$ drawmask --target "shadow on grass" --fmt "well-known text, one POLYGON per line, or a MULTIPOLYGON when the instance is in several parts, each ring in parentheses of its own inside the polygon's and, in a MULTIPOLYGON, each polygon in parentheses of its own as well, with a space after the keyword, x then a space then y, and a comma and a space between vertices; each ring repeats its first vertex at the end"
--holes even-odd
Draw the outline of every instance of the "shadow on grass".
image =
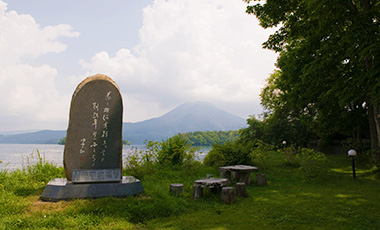
POLYGON ((144 196, 136 196, 138 197, 118 198, 101 198, 93 200, 91 199, 84 201, 85 205, 70 210, 71 213, 75 215, 89 215, 101 217, 107 217, 111 219, 126 219, 130 222, 137 224, 138 223, 143 223, 156 218, 160 218, 178 215, 183 212, 186 207, 185 202, 180 198, 173 197, 164 199, 156 199, 144 196))
MULTIPOLYGON (((379 170, 375 167, 371 167, 373 168, 356 168, 355 171, 356 179, 367 179, 375 181, 380 179, 380 174, 379 170)), ((332 168, 329 170, 331 174, 333 174, 339 176, 349 177, 353 177, 353 170, 351 166, 347 166, 347 167, 336 168, 332 168)))
POLYGON ((26 197, 31 195, 42 194, 44 187, 42 188, 35 189, 33 188, 19 188, 15 189, 13 193, 17 196, 26 197))

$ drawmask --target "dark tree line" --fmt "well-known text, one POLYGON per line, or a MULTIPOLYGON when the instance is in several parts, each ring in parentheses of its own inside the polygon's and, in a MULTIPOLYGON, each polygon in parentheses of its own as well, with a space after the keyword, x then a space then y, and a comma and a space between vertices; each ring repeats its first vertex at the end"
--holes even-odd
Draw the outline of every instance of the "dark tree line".
POLYGON ((211 146, 215 144, 221 144, 227 142, 232 142, 236 140, 239 136, 239 135, 238 131, 197 131, 195 132, 184 133, 176 134, 187 140, 188 140, 189 144, 193 145, 194 146, 211 146))

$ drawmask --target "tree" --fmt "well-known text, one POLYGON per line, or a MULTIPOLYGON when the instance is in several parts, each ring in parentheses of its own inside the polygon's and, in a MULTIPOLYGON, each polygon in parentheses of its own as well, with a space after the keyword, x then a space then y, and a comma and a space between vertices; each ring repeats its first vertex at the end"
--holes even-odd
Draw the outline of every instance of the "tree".
POLYGON ((198 131, 194 132, 182 133, 176 134, 178 135, 187 140, 188 140, 189 144, 196 146, 211 146, 216 143, 222 144, 223 143, 228 141, 232 142, 237 139, 238 139, 239 135, 238 129, 234 131, 198 131))
POLYGON ((310 140, 315 138, 315 132, 312 127, 313 127, 314 119, 315 115, 309 107, 307 114, 306 112, 293 104, 283 100, 283 92, 281 91, 276 83, 281 79, 281 71, 276 71, 267 79, 267 83, 260 94, 261 100, 261 104, 264 109, 264 133, 261 139, 267 142, 278 146, 284 141, 290 144, 294 144, 298 146, 307 146, 310 140))
POLYGON ((244 128, 243 128, 239 130, 240 136, 239 140, 245 144, 247 144, 253 141, 254 143, 256 140, 263 139, 264 133, 265 132, 264 129, 265 129, 264 124, 262 121, 257 120, 254 116, 250 116, 247 120, 248 127, 244 128))
MULTIPOLYGON (((379 94, 380 90, 380 1, 374 0, 297 0, 293 1, 285 0, 268 0, 263 4, 247 5, 247 13, 255 15, 260 21, 260 25, 265 28, 277 26, 278 30, 264 43, 264 47, 280 53, 277 63, 280 73, 274 83, 282 93, 280 96, 282 101, 293 106, 296 112, 305 114, 314 119, 317 126, 328 128, 326 132, 359 132, 363 125, 358 120, 362 120, 363 114, 367 117, 372 149, 377 150, 377 160, 380 161, 380 112, 379 108, 380 100, 379 94), (347 125, 349 121, 354 121, 353 128, 347 125)), ((245 0, 248 4, 257 1, 245 0)))

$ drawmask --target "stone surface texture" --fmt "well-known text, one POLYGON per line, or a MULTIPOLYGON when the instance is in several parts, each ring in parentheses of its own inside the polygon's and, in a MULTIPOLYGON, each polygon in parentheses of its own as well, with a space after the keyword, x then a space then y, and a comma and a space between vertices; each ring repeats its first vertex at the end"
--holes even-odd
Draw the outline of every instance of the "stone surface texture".
POLYGON ((223 187, 221 193, 221 198, 223 203, 227 204, 231 204, 235 202, 235 197, 234 188, 232 187, 223 187))
POLYGON ((194 182, 193 187, 193 199, 195 200, 200 199, 203 195, 203 188, 201 184, 195 184, 194 182))
POLYGON ((250 183, 250 174, 253 172, 257 172, 258 170, 258 168, 253 166, 245 165, 232 165, 234 166, 229 166, 219 167, 219 171, 221 172, 221 176, 230 180, 231 174, 233 174, 235 178, 241 182, 246 183, 244 184, 249 185, 250 183))
POLYGON ((267 183, 266 179, 266 175, 264 174, 257 174, 256 177, 256 181, 259 186, 264 185, 268 184, 267 183))
POLYGON ((246 191, 246 184, 242 182, 238 182, 237 184, 236 182, 236 195, 240 197, 248 197, 248 195, 246 191))
POLYGON ((40 199, 46 201, 54 201, 87 198, 114 197, 122 197, 139 194, 145 192, 141 182, 132 176, 122 176, 122 117, 123 109, 122 98, 118 87, 113 80, 104 75, 96 75, 87 78, 79 84, 74 93, 72 99, 70 111, 70 117, 64 152, 64 169, 67 178, 57 178, 50 181, 45 188, 40 199))
POLYGON ((170 192, 175 195, 178 196, 182 195, 183 191, 183 184, 171 184, 170 187, 170 192))
POLYGON ((143 186, 140 181, 135 178, 131 176, 124 176, 120 182, 116 183, 97 183, 79 184, 75 184, 68 180, 64 178, 59 178, 53 179, 48 183, 43 192, 40 199, 44 201, 53 201, 68 200, 82 198, 93 198, 110 197, 108 196, 117 197, 123 197, 140 194, 144 192, 143 186))
POLYGON ((123 111, 122 98, 118 87, 112 79, 104 75, 96 75, 87 78, 78 85, 73 95, 71 103, 69 123, 64 152, 64 166, 67 179, 71 182, 73 170, 90 170, 116 168, 122 169, 122 115, 123 111))

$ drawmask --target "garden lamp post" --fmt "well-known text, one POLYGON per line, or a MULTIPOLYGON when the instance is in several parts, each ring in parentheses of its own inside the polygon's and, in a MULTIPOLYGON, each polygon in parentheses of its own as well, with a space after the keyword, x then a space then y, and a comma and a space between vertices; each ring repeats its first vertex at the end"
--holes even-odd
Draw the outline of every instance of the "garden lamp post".
POLYGON ((352 163, 353 177, 356 178, 355 167, 355 158, 356 154, 357 154, 355 150, 352 149, 348 151, 348 156, 352 158, 352 163))
POLYGON ((285 151, 285 149, 287 142, 284 140, 282 143, 282 150, 285 151))

